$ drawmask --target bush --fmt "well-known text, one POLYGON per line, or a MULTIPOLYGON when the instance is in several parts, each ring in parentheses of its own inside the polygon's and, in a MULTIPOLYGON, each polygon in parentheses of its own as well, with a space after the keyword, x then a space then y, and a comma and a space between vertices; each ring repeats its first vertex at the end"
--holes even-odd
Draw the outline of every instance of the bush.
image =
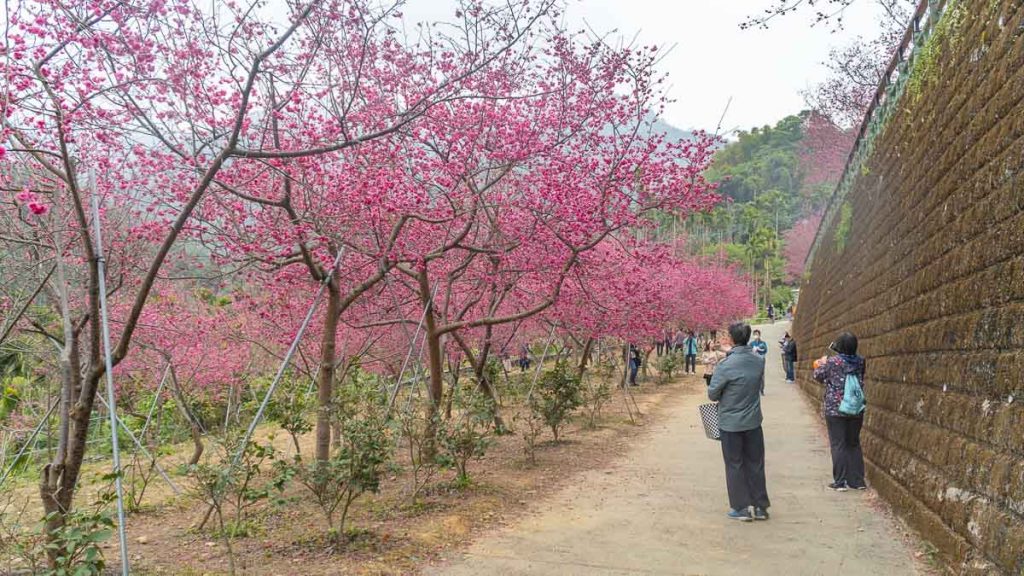
POLYGON ((437 473, 439 467, 436 457, 428 456, 428 433, 431 428, 428 419, 420 407, 411 402, 400 403, 395 410, 394 424, 400 437, 405 439, 405 447, 412 473, 410 478, 411 484, 409 492, 409 500, 415 504, 420 494, 437 473))
POLYGON ((524 441, 524 446, 523 450, 528 459, 530 465, 536 465, 536 448, 537 440, 545 425, 543 417, 538 413, 532 409, 516 414, 514 420, 519 428, 524 441))
POLYGON ((658 382, 665 383, 671 380, 674 372, 678 369, 680 365, 684 364, 684 359, 681 353, 674 351, 659 357, 656 362, 660 376, 658 382))
POLYGON ((564 359, 558 361, 553 369, 542 374, 538 381, 533 394, 529 399, 529 409, 540 417, 543 421, 552 431, 555 442, 559 442, 559 431, 572 413, 583 404, 581 381, 564 359))
POLYGON ((330 533, 340 547, 344 542, 345 526, 352 503, 367 492, 377 492, 391 457, 391 441, 386 411, 387 396, 368 378, 360 378, 358 370, 350 380, 336 391, 336 398, 331 407, 334 424, 340 433, 340 442, 328 460, 305 463, 298 454, 292 463, 279 465, 282 477, 294 477, 310 492, 324 516, 330 533))
POLYGON ((249 519, 250 510, 257 504, 283 491, 287 477, 280 476, 264 478, 264 472, 272 468, 276 468, 279 461, 271 439, 264 445, 254 441, 247 445, 238 462, 234 462, 235 454, 241 448, 238 437, 230 436, 217 444, 218 448, 216 457, 208 457, 206 461, 189 467, 189 473, 193 480, 193 496, 208 506, 207 512, 199 527, 203 528, 212 514, 217 522, 217 532, 226 548, 230 574, 235 574, 234 555, 232 541, 235 537, 249 536, 254 531, 249 519))
POLYGON ((297 454, 301 453, 300 438, 313 430, 313 425, 306 416, 314 404, 314 396, 306 393, 306 384, 300 380, 294 379, 287 379, 280 386, 276 397, 272 397, 267 407, 266 414, 267 421, 275 423, 288 433, 292 440, 293 445, 297 454))
MULTIPOLYGON (((95 509, 88 511, 75 510, 65 517, 65 524, 51 532, 44 548, 55 561, 52 567, 41 572, 45 576, 90 576, 103 574, 106 564, 101 545, 112 536, 116 524, 110 513, 105 510, 105 504, 95 509)), ((113 498, 104 498, 109 501, 113 498)), ((53 511, 52 515, 59 514, 53 511)))
MULTIPOLYGON (((103 543, 112 537, 116 525, 110 509, 117 495, 111 490, 104 490, 90 507, 74 509, 65 516, 62 525, 46 533, 46 525, 57 516, 56 512, 49 515, 35 528, 21 524, 27 516, 28 501, 16 505, 14 493, 5 494, 0 505, 0 557, 3 574, 29 573, 47 576, 90 576, 104 573, 106 562, 103 552, 103 543)), ((112 482, 115 476, 111 474, 103 478, 112 482)))
POLYGON ((600 418, 603 407, 612 398, 613 388, 607 379, 591 379, 590 386, 585 389, 584 400, 584 404, 587 416, 587 426, 590 428, 596 428, 598 419, 600 418))
POLYGON ((439 422, 437 427, 438 439, 442 451, 438 456, 440 463, 445 466, 454 467, 457 472, 457 483, 461 486, 469 485, 468 464, 470 460, 482 458, 493 441, 494 402, 475 386, 470 391, 463 387, 458 389, 455 394, 455 401, 459 414, 446 422, 439 422))

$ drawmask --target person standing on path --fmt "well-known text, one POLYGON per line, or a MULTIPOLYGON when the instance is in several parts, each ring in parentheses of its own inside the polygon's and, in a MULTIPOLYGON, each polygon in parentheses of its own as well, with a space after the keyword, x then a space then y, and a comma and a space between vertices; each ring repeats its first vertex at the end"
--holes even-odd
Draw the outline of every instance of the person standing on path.
POLYGON ((675 335, 673 345, 673 352, 677 352, 682 351, 685 340, 685 335, 682 330, 678 330, 675 335))
POLYGON ((750 349, 762 359, 763 359, 767 356, 768 350, 767 343, 762 340, 760 330, 753 330, 753 338, 750 344, 750 349))
MULTIPOLYGON (((766 361, 768 350, 767 343, 762 340, 760 330, 753 330, 753 339, 750 343, 750 348, 752 352, 764 361, 766 361)), ((764 380, 762 380, 761 395, 765 394, 764 380)))
POLYGON ((703 376, 706 382, 706 386, 710 387, 712 377, 717 366, 725 356, 725 353, 722 351, 719 343, 710 339, 705 345, 705 349, 702 355, 701 360, 704 372, 703 376))
POLYGON ((797 357, 796 343, 787 331, 780 343, 780 347, 782 356, 783 366, 787 383, 793 383, 795 380, 795 364, 797 357))
POLYGON ((766 488, 765 467, 765 454, 760 393, 764 387, 765 360, 753 353, 748 343, 751 335, 751 327, 743 322, 730 325, 728 332, 731 349, 715 369, 708 392, 709 399, 718 402, 722 449, 726 470, 726 480, 730 506, 728 518, 741 521, 768 520, 770 503, 766 488), (749 510, 753 506, 753 515, 749 510))
POLYGON ((698 351, 698 340, 694 332, 690 331, 684 342, 685 361, 684 368, 684 373, 691 373, 696 374, 696 359, 698 351))
POLYGON ((629 386, 638 386, 636 379, 638 371, 642 363, 642 357, 639 348, 633 344, 629 344, 629 366, 630 370, 629 375, 629 386))
POLYGON ((857 355, 858 340, 852 333, 844 332, 829 347, 839 354, 831 358, 823 357, 815 362, 814 378, 825 385, 823 400, 823 412, 828 430, 833 466, 833 481, 828 487, 839 492, 851 489, 866 490, 864 459, 860 439, 864 418, 864 405, 857 406, 854 414, 844 413, 844 400, 848 377, 855 377, 862 390, 866 367, 865 359, 857 355))
POLYGON ((521 372, 525 372, 529 369, 530 365, 530 359, 529 355, 530 351, 528 345, 524 343, 521 347, 518 362, 521 372))

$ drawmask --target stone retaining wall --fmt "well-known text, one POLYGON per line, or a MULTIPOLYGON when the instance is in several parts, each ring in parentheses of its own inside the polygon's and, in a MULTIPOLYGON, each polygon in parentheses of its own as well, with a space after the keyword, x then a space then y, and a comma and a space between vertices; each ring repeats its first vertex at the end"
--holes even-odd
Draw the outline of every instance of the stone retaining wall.
POLYGON ((868 363, 866 389, 869 405, 863 440, 869 469, 869 481, 937 550, 939 559, 956 574, 1024 575, 1024 1, 964 0, 950 4, 899 102, 899 107, 875 140, 873 152, 833 221, 826 223, 808 277, 802 287, 794 331, 801 353, 798 378, 806 393, 820 398, 820 387, 810 378, 811 363, 843 329, 855 332, 868 363))

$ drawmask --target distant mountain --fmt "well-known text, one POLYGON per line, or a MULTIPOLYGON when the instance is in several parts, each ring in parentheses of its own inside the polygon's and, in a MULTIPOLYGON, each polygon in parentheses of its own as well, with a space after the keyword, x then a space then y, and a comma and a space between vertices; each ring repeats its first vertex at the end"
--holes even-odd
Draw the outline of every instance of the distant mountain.
POLYGON ((662 132, 666 133, 669 139, 674 142, 693 139, 694 135, 693 131, 684 130, 671 125, 660 119, 656 119, 653 125, 654 132, 662 132))

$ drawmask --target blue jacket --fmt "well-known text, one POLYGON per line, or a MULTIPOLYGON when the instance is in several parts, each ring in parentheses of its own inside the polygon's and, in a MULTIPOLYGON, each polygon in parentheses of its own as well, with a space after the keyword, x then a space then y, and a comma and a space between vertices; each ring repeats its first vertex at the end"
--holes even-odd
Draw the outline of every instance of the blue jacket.
POLYGON ((688 337, 684 342, 685 355, 696 355, 698 351, 698 346, 696 337, 688 337))
POLYGON ((755 342, 751 340, 750 348, 759 356, 763 358, 767 355, 768 351, 768 346, 766 342, 761 340, 755 342))

